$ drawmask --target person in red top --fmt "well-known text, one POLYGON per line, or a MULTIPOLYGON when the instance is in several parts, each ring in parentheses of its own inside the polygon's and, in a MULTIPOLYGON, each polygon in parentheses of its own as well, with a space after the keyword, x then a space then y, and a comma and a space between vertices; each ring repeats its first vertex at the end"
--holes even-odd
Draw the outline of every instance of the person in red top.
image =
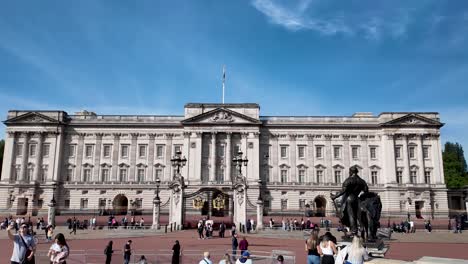
POLYGON ((239 249, 241 252, 240 254, 242 255, 244 252, 245 251, 249 250, 248 249, 248 245, 249 247, 248 240, 247 242, 246 237, 242 237, 244 238, 240 241, 239 245, 239 249))

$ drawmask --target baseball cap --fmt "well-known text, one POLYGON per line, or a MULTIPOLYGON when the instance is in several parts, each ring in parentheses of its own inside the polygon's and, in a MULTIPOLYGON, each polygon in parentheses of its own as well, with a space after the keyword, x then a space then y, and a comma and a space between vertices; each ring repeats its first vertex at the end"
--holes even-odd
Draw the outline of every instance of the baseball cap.
POLYGON ((242 255, 242 257, 249 257, 250 255, 251 254, 247 251, 244 251, 242 255))

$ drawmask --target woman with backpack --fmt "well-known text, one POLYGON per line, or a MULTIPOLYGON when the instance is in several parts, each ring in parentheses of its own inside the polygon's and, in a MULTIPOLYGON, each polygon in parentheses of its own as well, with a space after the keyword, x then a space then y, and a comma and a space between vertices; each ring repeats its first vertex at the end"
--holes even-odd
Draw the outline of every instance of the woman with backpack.
POLYGON ((104 253, 106 256, 106 262, 104 263, 109 264, 111 263, 111 261, 112 255, 114 251, 112 247, 113 245, 113 241, 111 241, 113 240, 109 241, 107 246, 106 247, 104 251, 104 253))

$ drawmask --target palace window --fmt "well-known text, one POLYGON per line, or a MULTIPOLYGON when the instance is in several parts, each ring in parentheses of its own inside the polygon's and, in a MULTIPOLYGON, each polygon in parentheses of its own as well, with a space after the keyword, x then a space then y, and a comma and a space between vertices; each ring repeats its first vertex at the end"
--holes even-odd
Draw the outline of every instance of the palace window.
POLYGON ((286 183, 287 181, 287 170, 283 169, 281 171, 281 183, 286 183))
POLYGON ((299 175, 298 182, 300 183, 304 183, 305 181, 305 171, 304 169, 300 169, 298 172, 298 177, 299 175))
POLYGON ((140 167, 137 171, 137 182, 141 183, 144 182, 145 178, 145 169, 141 168, 140 167))
POLYGON ((304 159, 305 157, 305 146, 298 146, 298 158, 300 159, 304 159))
POLYGON ((352 159, 356 160, 357 158, 358 160, 359 152, 359 147, 357 146, 352 146, 351 150, 352 154, 352 159))
POLYGON ((224 157, 225 155, 225 146, 226 145, 223 144, 219 145, 218 153, 219 157, 224 157))
POLYGON ((174 155, 178 152, 182 152, 182 145, 174 145, 174 155))
POLYGON ((93 145, 85 145, 85 155, 87 158, 91 158, 93 155, 93 145))
POLYGON ((412 184, 416 184, 417 180, 417 171, 415 170, 411 170, 410 173, 410 183, 412 184))
POLYGON ((120 180, 122 182, 126 182, 128 181, 127 174, 127 169, 125 168, 121 168, 119 172, 120 180))
POLYGON ((19 166, 15 168, 13 176, 12 181, 17 181, 19 178, 21 173, 21 169, 19 166))
POLYGON ((316 146, 316 158, 323 158, 323 146, 316 146))
POLYGON ((139 145, 138 148, 138 153, 140 158, 145 158, 146 156, 146 152, 147 148, 146 145, 139 145))
POLYGON ((280 152, 281 158, 285 159, 286 157, 287 159, 288 154, 287 156, 288 146, 283 145, 281 146, 280 147, 280 152))
POLYGON ((376 159, 377 157, 377 147, 370 147, 370 158, 372 159, 376 159))
POLYGON ((287 210, 288 208, 288 200, 286 199, 281 199, 281 210, 287 210))
POLYGON ((378 172, 376 171, 371 171, 371 180, 372 184, 377 184, 378 182, 378 172))
POLYGON ((402 177, 403 173, 402 170, 397 170, 396 175, 396 180, 398 184, 402 184, 404 182, 402 181, 403 175, 402 177))
POLYGON ((336 170, 334 171, 335 175, 335 182, 336 184, 340 184, 341 182, 341 170, 336 170))
POLYGON ((68 157, 74 157, 75 155, 76 145, 72 144, 70 144, 68 148, 68 157))
POLYGON ((317 170, 316 173, 317 183, 322 183, 323 181, 323 170, 317 170))
POLYGON ((415 159, 415 148, 414 146, 410 146, 409 149, 409 158, 411 159, 415 159))
POLYGON ((304 210, 305 208, 306 200, 304 199, 299 199, 299 209, 304 210))
POLYGON ((341 157, 341 146, 335 146, 334 145, 333 150, 334 159, 340 159, 341 157))
POLYGON ((396 146, 395 149, 395 158, 400 159, 401 157, 401 146, 396 146))
POLYGON ((426 184, 431 184, 431 171, 425 171, 424 177, 425 183, 426 184))
POLYGON ((48 172, 48 165, 44 165, 41 171, 40 177, 39 181, 43 183, 47 181, 46 180, 48 172))
POLYGON ((86 167, 83 171, 83 182, 90 182, 91 178, 91 169, 87 168, 86 167))
POLYGON ((155 170, 155 180, 158 179, 162 180, 163 170, 164 169, 158 168, 155 170))
POLYGON ((157 145, 156 148, 156 156, 158 159, 162 159, 164 156, 164 145, 157 145))
POLYGON ((112 145, 104 145, 103 148, 103 157, 108 158, 112 157, 111 156, 111 149, 112 145))
POLYGON ((15 155, 17 157, 21 157, 22 155, 22 151, 23 145, 22 143, 18 143, 16 144, 15 155))
POLYGON ((101 171, 101 181, 104 182, 108 182, 110 181, 109 176, 109 169, 107 168, 103 168, 101 171))
POLYGON ((27 170, 26 178, 26 182, 28 182, 32 180, 33 179, 33 175, 34 169, 32 166, 29 166, 27 170))
POLYGON ((29 147, 29 156, 31 157, 35 157, 36 155, 37 145, 35 144, 30 144, 29 147))
POLYGON ((425 159, 429 159, 429 146, 424 146, 423 149, 423 158, 425 159))
POLYGON ((68 182, 70 182, 73 178, 73 170, 74 172, 73 168, 67 168, 66 173, 65 181, 68 182))
POLYGON ((86 198, 81 198, 80 207, 82 209, 87 209, 88 207, 88 199, 86 198))
POLYGON ((121 157, 124 158, 128 158, 129 145, 121 145, 121 157))
POLYGON ((50 153, 50 144, 46 143, 48 144, 43 144, 43 152, 42 150, 43 157, 48 157, 50 153))
POLYGON ((71 200, 68 199, 64 200, 64 207, 65 209, 69 209, 70 207, 70 201, 71 200))

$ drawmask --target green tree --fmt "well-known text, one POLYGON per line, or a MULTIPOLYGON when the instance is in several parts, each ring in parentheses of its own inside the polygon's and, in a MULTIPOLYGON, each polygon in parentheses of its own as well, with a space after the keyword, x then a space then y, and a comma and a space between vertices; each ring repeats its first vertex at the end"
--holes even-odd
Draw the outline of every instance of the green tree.
POLYGON ((457 143, 446 142, 444 147, 443 156, 443 161, 445 178, 446 184, 448 188, 460 188, 468 184, 468 177, 466 159, 465 161, 463 149, 461 145, 457 143))
POLYGON ((5 141, 4 140, 0 140, 0 178, 1 180, 1 176, 3 161, 4 145, 5 141))

